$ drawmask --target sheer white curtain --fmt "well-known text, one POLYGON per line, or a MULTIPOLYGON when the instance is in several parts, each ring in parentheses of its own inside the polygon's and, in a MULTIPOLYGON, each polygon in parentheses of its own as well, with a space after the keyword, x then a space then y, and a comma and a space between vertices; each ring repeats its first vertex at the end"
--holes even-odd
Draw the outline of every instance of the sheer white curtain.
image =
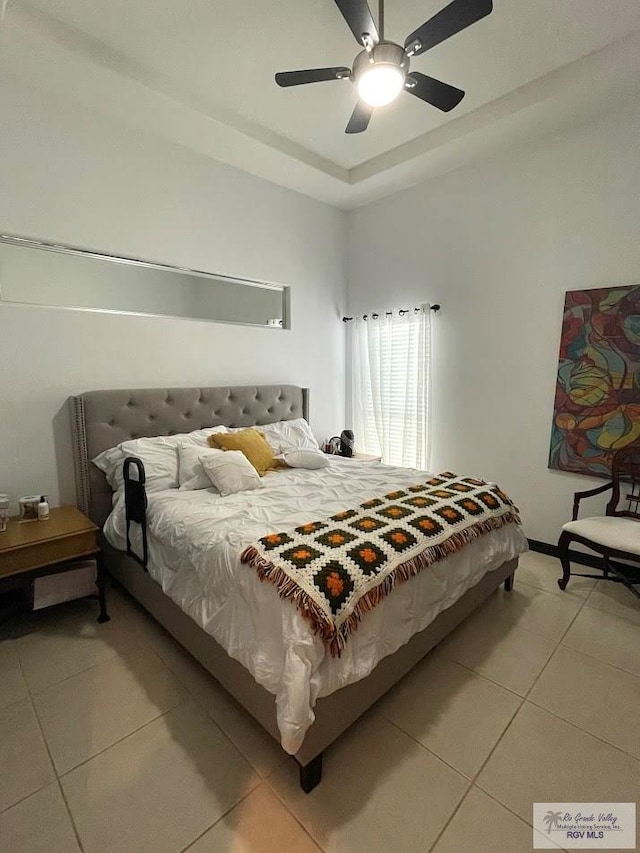
POLYGON ((429 375, 430 369, 431 313, 428 306, 402 313, 381 314, 377 317, 357 318, 349 324, 352 337, 352 406, 356 446, 360 451, 382 456, 384 463, 427 469, 429 461, 429 375))

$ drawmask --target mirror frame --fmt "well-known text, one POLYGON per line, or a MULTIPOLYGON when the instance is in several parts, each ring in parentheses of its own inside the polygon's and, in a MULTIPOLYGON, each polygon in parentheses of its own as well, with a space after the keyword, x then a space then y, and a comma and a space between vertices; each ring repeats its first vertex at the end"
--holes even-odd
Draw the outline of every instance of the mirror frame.
POLYGON ((241 321, 187 316, 109 308, 101 308, 8 300, 2 298, 0 285, 0 305, 17 305, 103 313, 122 315, 160 318, 247 326, 253 328, 268 328, 287 331, 291 328, 290 317, 290 286, 286 285, 207 272, 191 268, 177 266, 125 256, 118 256, 73 246, 0 232, 0 245, 4 244, 25 247, 94 259, 103 261, 195 276, 228 283, 242 284, 258 288, 278 291, 282 293, 282 326, 275 326, 241 321))

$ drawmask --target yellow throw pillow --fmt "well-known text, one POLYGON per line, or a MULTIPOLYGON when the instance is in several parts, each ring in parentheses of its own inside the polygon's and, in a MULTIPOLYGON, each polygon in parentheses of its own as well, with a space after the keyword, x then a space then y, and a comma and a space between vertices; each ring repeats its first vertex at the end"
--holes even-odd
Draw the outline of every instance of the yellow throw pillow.
POLYGON ((224 450, 240 450, 261 476, 268 470, 279 466, 270 446, 262 434, 256 430, 250 428, 236 433, 225 433, 213 434, 208 437, 208 442, 212 447, 224 450))

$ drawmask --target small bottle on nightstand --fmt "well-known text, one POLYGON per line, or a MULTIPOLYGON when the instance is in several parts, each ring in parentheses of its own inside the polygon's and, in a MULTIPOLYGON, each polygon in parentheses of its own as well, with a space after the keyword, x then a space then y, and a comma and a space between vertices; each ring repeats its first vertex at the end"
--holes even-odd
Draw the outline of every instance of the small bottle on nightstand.
POLYGON ((37 507, 38 511, 38 520, 43 521, 48 520, 50 515, 49 505, 46 495, 42 495, 37 507))

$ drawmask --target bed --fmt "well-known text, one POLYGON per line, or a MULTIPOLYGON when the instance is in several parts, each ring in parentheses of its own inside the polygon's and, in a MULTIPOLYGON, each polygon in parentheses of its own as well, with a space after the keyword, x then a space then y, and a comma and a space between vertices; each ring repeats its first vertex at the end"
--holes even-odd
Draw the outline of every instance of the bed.
MULTIPOLYGON (((516 523, 491 532, 393 589, 381 605, 365 615, 339 656, 332 655, 291 602, 281 600, 274 585, 262 582, 253 568, 238 561, 242 547, 260 535, 312 520, 325 505, 331 512, 342 510, 389 487, 408 487, 421 473, 335 458, 323 472, 291 470, 267 474, 263 490, 222 499, 210 490, 183 493, 175 489, 148 494, 149 561, 146 569, 126 551, 123 504, 116 501, 104 474, 90 462, 100 453, 132 438, 180 435, 220 425, 229 428, 262 426, 309 417, 309 391, 294 385, 114 390, 90 392, 71 398, 74 453, 78 506, 105 530, 104 555, 107 571, 130 592, 299 763, 301 787, 308 792, 321 780, 323 751, 502 583, 510 590, 519 554, 526 549, 526 540, 516 523), (212 571, 207 561, 215 553, 222 554, 220 566, 212 571), (237 548, 229 547, 229 531, 236 530, 237 548)), ((132 551, 142 554, 141 530, 133 524, 132 551)))

